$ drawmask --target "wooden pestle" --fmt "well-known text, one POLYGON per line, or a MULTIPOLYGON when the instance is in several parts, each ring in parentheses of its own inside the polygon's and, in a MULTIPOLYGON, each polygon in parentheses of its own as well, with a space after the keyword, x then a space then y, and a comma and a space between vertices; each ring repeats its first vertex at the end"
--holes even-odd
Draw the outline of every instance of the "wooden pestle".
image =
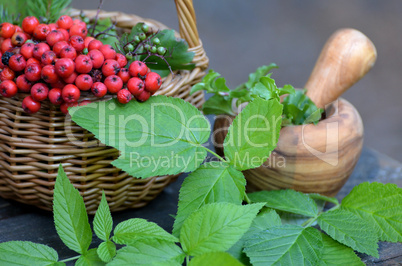
POLYGON ((367 36, 355 29, 346 28, 338 30, 330 37, 323 48, 311 74, 305 86, 307 90, 306 93, 319 108, 323 108, 328 104, 334 101, 367 73, 375 63, 377 55, 376 49, 374 45, 367 36))

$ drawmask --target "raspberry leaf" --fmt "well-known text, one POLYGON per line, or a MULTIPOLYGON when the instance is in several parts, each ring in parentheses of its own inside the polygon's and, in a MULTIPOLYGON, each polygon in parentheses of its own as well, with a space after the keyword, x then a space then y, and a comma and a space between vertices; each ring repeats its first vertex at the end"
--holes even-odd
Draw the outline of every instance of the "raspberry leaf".
POLYGON ((97 253, 97 248, 93 248, 95 249, 91 249, 85 254, 80 256, 76 262, 75 263, 76 266, 80 266, 101 265, 105 265, 104 263, 99 257, 97 253))
POLYGON ((381 241, 398 242, 402 242, 402 189, 393 184, 370 183, 366 182, 355 187, 342 201, 341 207, 352 212, 369 222, 375 227, 381 241))
POLYGON ((190 261, 189 266, 201 266, 209 265, 230 266, 242 266, 243 264, 241 263, 228 253, 224 252, 212 252, 210 253, 206 253, 200 256, 195 257, 190 261))
POLYGON ((209 203, 222 202, 229 202, 239 205, 241 204, 245 194, 245 190, 246 180, 241 172, 226 164, 213 162, 210 162, 203 165, 195 171, 188 175, 181 186, 179 197, 178 210, 174 224, 173 231, 174 235, 178 236, 184 220, 193 212, 197 210, 202 206, 209 203))
POLYGON ((299 265, 303 263, 306 265, 315 265, 319 260, 321 256, 322 244, 322 240, 320 232, 316 229, 310 227, 306 228, 295 225, 284 225, 270 228, 267 230, 253 236, 254 237, 246 242, 244 251, 250 259, 252 265, 272 265, 276 264, 283 265, 299 265))
POLYGON ((224 142, 224 152, 225 156, 234 167, 238 170, 245 170, 261 166, 268 158, 271 152, 275 148, 279 138, 279 132, 281 128, 282 105, 276 99, 266 100, 260 98, 256 98, 245 107, 245 108, 234 120, 228 131, 227 135, 224 142))
POLYGON ((53 210, 55 226, 58 234, 60 238, 66 246, 80 254, 86 254, 89 246, 92 240, 92 232, 88 221, 88 217, 83 199, 79 193, 70 182, 64 171, 62 166, 60 164, 54 190, 53 210))
POLYGON ((0 264, 3 265, 48 265, 57 264, 58 259, 58 255, 56 251, 52 248, 42 244, 39 244, 27 241, 10 241, 8 242, 0 243, 0 264))
POLYGON ((109 238, 111 230, 112 232, 113 223, 110 211, 108 204, 106 200, 106 197, 103 190, 102 194, 102 198, 94 217, 93 225, 95 233, 98 237, 104 241, 107 241, 109 238))
POLYGON ((106 241, 104 242, 103 242, 98 246, 97 251, 98 256, 102 261, 106 263, 111 261, 112 259, 116 254, 116 247, 114 243, 110 241, 106 241))
POLYGON ((209 252, 224 251, 228 249, 236 243, 249 228, 253 220, 263 205, 261 204, 237 205, 230 203, 214 203, 205 205, 193 213, 184 221, 180 234, 180 242, 187 255, 196 256, 202 255, 209 252))
POLYGON ((277 210, 294 213, 295 214, 300 214, 305 216, 314 217, 318 216, 318 209, 317 205, 314 200, 309 197, 305 194, 292 190, 273 190, 271 191, 261 191, 248 194, 249 199, 253 202, 262 202, 266 204, 266 206, 277 210))
POLYGON ((147 101, 143 103, 132 101, 123 106, 115 100, 104 102, 93 103, 86 106, 68 109, 74 122, 93 133, 103 143, 117 149, 121 152, 121 156, 111 164, 136 177, 146 178, 154 176, 194 171, 203 161, 207 154, 202 144, 208 141, 210 133, 210 125, 207 119, 191 104, 181 99, 159 95, 152 97, 147 101))

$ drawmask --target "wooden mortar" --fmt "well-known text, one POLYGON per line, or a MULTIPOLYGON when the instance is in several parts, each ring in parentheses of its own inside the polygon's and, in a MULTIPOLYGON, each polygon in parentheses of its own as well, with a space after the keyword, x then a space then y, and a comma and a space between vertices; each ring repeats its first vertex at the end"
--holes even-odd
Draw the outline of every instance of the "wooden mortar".
MULTIPOLYGON (((305 86, 308 96, 321 108, 325 108, 326 118, 322 120, 316 125, 287 126, 282 128, 277 146, 267 161, 260 167, 244 171, 247 182, 247 190, 251 192, 261 190, 284 189, 289 188, 308 193, 318 193, 329 196, 335 196, 350 176, 357 162, 361 152, 363 141, 363 126, 361 118, 354 106, 339 96, 365 75, 372 67, 376 59, 376 49, 372 42, 362 33, 353 29, 342 29, 335 32, 327 41, 305 86)), ((214 141, 216 150, 219 154, 223 155, 222 144, 233 118, 228 116, 217 116, 214 127, 214 141)))

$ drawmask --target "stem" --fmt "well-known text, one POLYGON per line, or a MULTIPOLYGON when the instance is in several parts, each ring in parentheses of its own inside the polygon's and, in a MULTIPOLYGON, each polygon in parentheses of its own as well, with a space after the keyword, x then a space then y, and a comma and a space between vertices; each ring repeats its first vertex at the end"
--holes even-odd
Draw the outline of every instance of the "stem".
POLYGON ((103 0, 100 0, 100 1, 97 11, 94 22, 94 26, 92 30, 91 36, 94 36, 95 32, 95 29, 97 25, 99 15, 101 8, 103 4, 103 0))
POLYGON ((81 255, 80 255, 73 257, 69 258, 59 261, 60 262, 66 262, 74 260, 79 258, 81 255))
POLYGON ((251 204, 252 202, 247 195, 248 194, 245 194, 244 198, 244 202, 245 200, 247 204, 251 204))
MULTIPOLYGON (((312 224, 318 219, 322 212, 320 213, 315 217, 313 217, 304 222, 301 226, 305 227, 309 227, 312 224)), ((337 209, 340 208, 341 204, 337 205, 327 211, 328 213, 328 211, 332 211, 337 209)))
POLYGON ((189 255, 187 255, 186 258, 186 265, 189 265, 190 259, 189 260, 189 255))
MULTIPOLYGON (((107 34, 111 36, 115 36, 117 35, 108 34, 108 30, 109 31, 114 28, 117 24, 117 21, 114 21, 111 26, 104 30, 104 31, 97 33, 94 37, 95 39, 104 34, 107 34)), ((93 31, 95 28, 94 26, 93 31)))
POLYGON ((211 150, 203 146, 200 147, 202 147, 206 150, 208 150, 206 151, 212 154, 223 162, 226 162, 227 164, 227 161, 217 154, 211 150))

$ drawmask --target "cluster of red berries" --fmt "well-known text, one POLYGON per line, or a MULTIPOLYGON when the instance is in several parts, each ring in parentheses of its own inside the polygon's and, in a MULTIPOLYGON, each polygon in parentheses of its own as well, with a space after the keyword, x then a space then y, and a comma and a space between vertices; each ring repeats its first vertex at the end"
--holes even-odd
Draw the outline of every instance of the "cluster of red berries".
MULTIPOLYGON (((134 61, 126 69, 128 62, 125 55, 118 53, 109 45, 105 45, 100 41, 89 36, 86 23, 77 19, 73 20, 70 16, 62 15, 56 23, 46 24, 41 24, 36 17, 30 16, 23 19, 21 27, 5 22, 0 25, 0 45, 1 49, 0 76, 0 94, 6 97, 13 97, 18 92, 31 93, 22 102, 22 106, 25 112, 34 113, 40 110, 42 101, 48 99, 53 105, 60 105, 60 109, 63 113, 67 113, 67 107, 77 106, 82 91, 91 91, 97 97, 103 97, 107 94, 117 94, 118 102, 127 103, 135 97, 138 101, 145 101, 160 88, 162 81, 158 74, 150 71, 146 64, 140 61, 134 61)), ((79 105, 85 105, 90 101, 82 101, 79 105)))

